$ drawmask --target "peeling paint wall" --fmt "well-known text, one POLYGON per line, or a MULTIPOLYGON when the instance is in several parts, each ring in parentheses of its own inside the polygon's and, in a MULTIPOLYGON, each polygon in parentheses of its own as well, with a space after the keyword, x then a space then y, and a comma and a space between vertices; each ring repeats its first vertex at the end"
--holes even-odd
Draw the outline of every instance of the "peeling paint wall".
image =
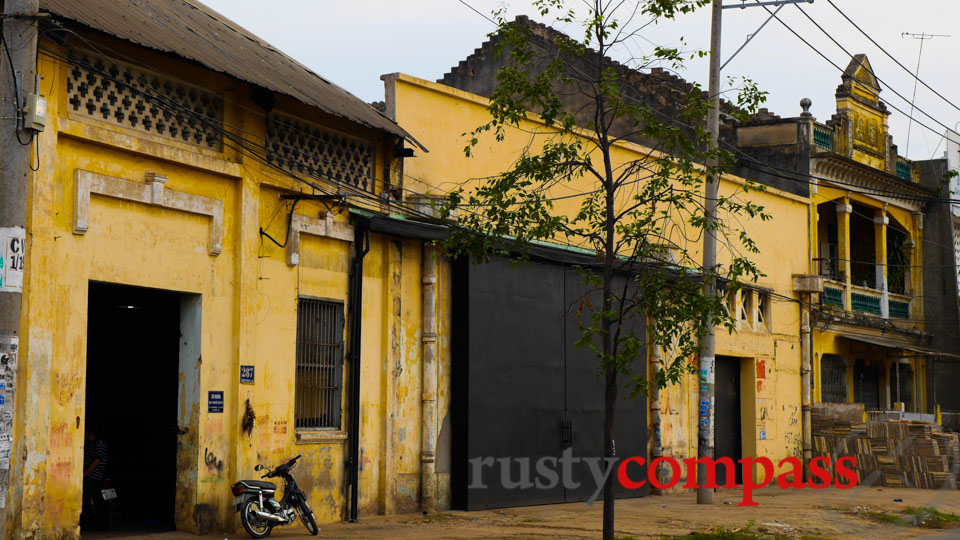
MULTIPOLYGON (((48 127, 39 140, 40 170, 31 178, 28 227, 31 262, 26 274, 17 399, 8 530, 13 538, 77 538, 81 499, 85 397, 88 282, 99 281, 182 292, 179 419, 182 434, 178 450, 176 528, 194 532, 234 531, 240 526, 229 487, 240 478, 259 478, 252 468, 258 464, 274 466, 300 453, 304 456, 294 473, 320 523, 342 520, 346 504, 346 436, 344 430, 297 432, 294 420, 297 303, 300 296, 346 301, 353 245, 340 234, 301 234, 298 265, 290 265, 287 252, 258 235, 261 228, 276 239, 286 238, 289 207, 278 196, 303 187, 226 144, 222 152, 170 140, 70 112, 66 89, 68 65, 41 54, 39 69, 48 102, 48 127), (77 169, 141 184, 148 172, 166 176, 164 188, 222 203, 222 245, 220 253, 210 251, 211 217, 94 193, 89 200, 87 231, 74 234, 75 194, 77 169), (206 401, 209 390, 223 391, 223 413, 209 412, 206 401), (241 384, 239 366, 255 365, 255 383, 241 384), (241 429, 249 403, 255 419, 249 432, 241 429)), ((419 504, 421 244, 375 236, 363 270, 361 411, 344 410, 342 425, 345 431, 350 414, 360 414, 360 498, 362 515, 415 510, 419 504)), ((224 125, 253 137, 266 135, 264 116, 249 99, 251 88, 227 77, 100 36, 104 49, 140 59, 144 65, 224 95, 224 125)), ((280 97, 277 109, 372 142, 377 150, 374 168, 381 177, 394 141, 280 97)), ((441 419, 448 409, 449 337, 443 336, 439 347, 441 419)), ((313 220, 329 211, 319 202, 302 201, 295 212, 313 220)), ((334 207, 330 232, 347 230, 350 212, 334 207)), ((440 286, 440 313, 449 313, 449 291, 440 286)), ((449 280, 449 267, 441 263, 440 275, 449 280)), ((347 381, 344 376, 343 407, 347 407, 347 381)), ((64 54, 56 43, 43 44, 64 54)))

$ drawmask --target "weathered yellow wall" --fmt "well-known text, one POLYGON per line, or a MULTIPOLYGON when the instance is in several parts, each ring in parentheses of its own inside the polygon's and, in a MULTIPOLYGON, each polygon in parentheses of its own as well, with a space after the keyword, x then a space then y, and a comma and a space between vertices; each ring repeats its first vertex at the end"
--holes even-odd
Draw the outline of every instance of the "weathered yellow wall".
MULTIPOLYGON (((720 329, 717 336, 717 355, 741 357, 743 370, 741 399, 743 411, 744 453, 778 458, 801 455, 800 396, 799 304, 792 302, 792 273, 806 273, 808 266, 808 199, 772 189, 745 195, 774 216, 774 220, 763 224, 758 220, 741 219, 761 252, 753 258, 766 275, 756 284, 777 294, 771 296, 771 317, 763 327, 745 323, 733 336, 720 329)), ((491 134, 482 135, 471 159, 464 156, 465 134, 488 121, 487 100, 478 96, 406 75, 385 76, 389 96, 396 97, 387 107, 395 111, 397 121, 431 151, 406 161, 406 188, 437 195, 462 185, 476 185, 477 180, 507 170, 528 144, 540 145, 545 138, 532 136, 530 131, 543 126, 534 120, 523 123, 522 131, 507 129, 505 141, 497 143, 491 134)), ((683 457, 696 455, 697 398, 698 386, 697 375, 691 375, 661 391, 661 422, 665 455, 683 457)), ((615 165, 638 159, 649 151, 639 145, 624 143, 616 145, 612 152, 615 165)), ((553 188, 550 195, 562 196, 591 191, 596 188, 583 179, 553 188)), ((572 214, 579 208, 581 198, 572 197, 555 202, 557 211, 572 214)), ((742 179, 730 177, 721 184, 721 194, 730 194, 742 184, 742 179)), ((721 264, 730 260, 729 251, 719 255, 721 264)), ((697 245, 691 245, 695 257, 699 257, 697 245)))
MULTIPOLYGON (((334 430, 302 438, 294 428, 295 346, 298 296, 347 301, 352 244, 342 240, 301 234, 299 266, 288 266, 285 252, 257 234, 261 227, 278 240, 286 235, 288 206, 281 205, 279 194, 301 189, 296 182, 229 147, 220 152, 153 136, 69 112, 66 101, 66 64, 41 54, 39 68, 48 102, 48 125, 39 140, 40 170, 31 177, 28 230, 30 261, 26 272, 9 527, 15 538, 77 538, 81 491, 88 283, 95 280, 201 295, 202 312, 199 402, 192 405, 196 430, 195 469, 178 471, 180 487, 195 504, 177 504, 177 527, 184 530, 238 528, 229 487, 238 478, 258 478, 252 468, 259 463, 273 466, 300 453, 304 456, 294 473, 320 522, 339 521, 345 512, 346 433, 334 430), (166 188, 223 201, 222 254, 208 254, 211 218, 93 194, 91 198, 89 231, 82 235, 73 234, 75 172, 79 169, 141 183, 148 171, 168 176, 166 188), (225 391, 224 413, 207 413, 207 390, 225 391), (251 435, 239 430, 248 399, 257 417, 251 435), (239 365, 256 365, 255 384, 239 384, 239 365)), ((364 266, 361 396, 361 512, 366 514, 410 510, 419 504, 421 309, 421 244, 374 236, 364 266)), ((254 137, 265 133, 263 112, 247 100, 252 89, 226 77, 110 40, 112 50, 226 96, 225 126, 254 137)), ((374 142, 378 150, 376 173, 381 180, 385 171, 383 156, 392 141, 281 97, 277 108, 374 142)), ((448 412, 449 338, 438 341, 441 421, 448 412)), ((441 261, 437 324, 449 329, 449 267, 441 261)), ((300 202, 296 213, 315 217, 327 209, 318 202, 300 202)), ((343 399, 346 404, 348 383, 345 370, 343 399)), ((346 411, 341 424, 345 428, 352 411, 346 411)), ((346 210, 334 219, 348 222, 346 210)), ((450 491, 441 481, 441 494, 450 491)))

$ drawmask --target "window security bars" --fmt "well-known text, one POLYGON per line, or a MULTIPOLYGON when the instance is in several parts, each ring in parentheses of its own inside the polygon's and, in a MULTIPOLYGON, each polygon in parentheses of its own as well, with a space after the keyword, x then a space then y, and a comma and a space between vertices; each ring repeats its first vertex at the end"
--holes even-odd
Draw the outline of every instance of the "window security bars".
POLYGON ((341 429, 341 401, 344 355, 344 306, 343 302, 304 298, 300 298, 298 305, 297 326, 295 425, 296 429, 313 429, 328 428, 341 429))

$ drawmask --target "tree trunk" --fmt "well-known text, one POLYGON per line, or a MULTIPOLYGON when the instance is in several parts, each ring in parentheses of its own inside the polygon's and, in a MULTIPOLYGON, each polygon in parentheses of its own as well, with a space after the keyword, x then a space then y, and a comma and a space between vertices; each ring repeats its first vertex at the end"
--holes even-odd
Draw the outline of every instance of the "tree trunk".
MULTIPOLYGON (((600 147, 604 163, 604 175, 606 179, 604 187, 606 216, 604 246, 602 321, 603 339, 602 347, 605 382, 604 387, 603 454, 603 467, 605 473, 607 465, 607 458, 615 458, 614 431, 614 424, 617 394, 617 364, 616 359, 617 347, 613 336, 614 326, 622 322, 610 316, 613 300, 612 295, 614 271, 616 261, 615 244, 616 223, 615 218, 616 188, 610 152, 610 143, 608 135, 608 112, 602 87, 606 50, 604 32, 598 31, 596 35, 598 42, 598 57, 597 86, 599 90, 596 99, 596 116, 600 147)), ((603 512, 602 535, 603 540, 614 540, 615 514, 614 483, 611 477, 607 476, 604 481, 603 492, 603 512)), ((603 13, 600 1, 595 1, 595 14, 603 13)))
MULTIPOLYGON (((614 420, 618 387, 617 382, 616 344, 613 337, 615 322, 610 314, 613 308, 612 296, 614 267, 616 261, 615 244, 615 190, 607 136, 605 126, 601 132, 601 141, 604 158, 606 177, 606 225, 605 252, 603 274, 603 300, 602 304, 603 314, 602 318, 604 367, 605 382, 604 389, 604 419, 603 424, 604 472, 607 465, 607 458, 615 458, 614 433, 614 420)), ((603 494, 603 540, 614 540, 614 484, 611 477, 606 477, 603 494)), ((602 98, 600 103, 602 111, 602 98)))
MULTIPOLYGON (((610 367, 605 374, 604 411, 603 436, 604 440, 604 457, 614 457, 615 452, 614 443, 614 426, 615 408, 617 396, 617 372, 615 367, 610 367)), ((606 478, 603 493, 603 540, 614 540, 615 510, 614 489, 615 485, 612 475, 606 478)), ((603 466, 605 471, 607 464, 605 459, 603 466)))

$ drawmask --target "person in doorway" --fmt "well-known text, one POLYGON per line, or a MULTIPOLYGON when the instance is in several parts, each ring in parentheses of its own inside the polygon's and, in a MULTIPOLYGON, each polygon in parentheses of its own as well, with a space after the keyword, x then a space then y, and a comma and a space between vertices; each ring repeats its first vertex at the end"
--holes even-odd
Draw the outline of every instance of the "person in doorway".
POLYGON ((86 432, 86 443, 84 447, 83 504, 81 519, 81 523, 89 527, 102 527, 105 521, 105 517, 108 510, 102 494, 106 477, 109 458, 109 454, 106 442, 98 436, 98 430, 93 426, 88 426, 86 432))

